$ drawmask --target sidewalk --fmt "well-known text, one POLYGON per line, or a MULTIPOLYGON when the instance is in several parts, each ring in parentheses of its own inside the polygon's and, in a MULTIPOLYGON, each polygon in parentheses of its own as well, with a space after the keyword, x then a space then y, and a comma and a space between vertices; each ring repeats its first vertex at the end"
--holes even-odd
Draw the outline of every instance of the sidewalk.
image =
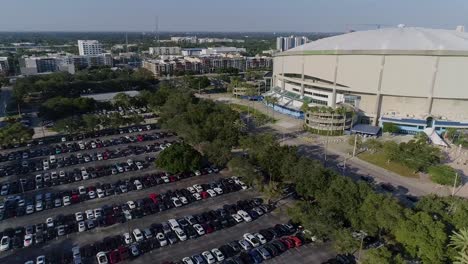
MULTIPOLYGON (((419 196, 423 195, 434 194, 441 196, 447 196, 452 194, 452 188, 432 183, 427 178, 423 177, 421 179, 407 178, 369 163, 358 158, 349 158, 348 153, 339 151, 331 145, 330 147, 330 141, 327 150, 329 158, 333 158, 335 163, 342 163, 346 157, 346 170, 358 175, 369 176, 373 177, 377 183, 383 182, 390 183, 396 187, 401 186, 408 189, 408 193, 419 196)), ((282 140, 281 144, 295 145, 306 150, 306 148, 313 148, 313 152, 309 150, 306 154, 311 156, 316 159, 323 159, 324 141, 323 137, 313 135, 302 130, 303 120, 296 119, 290 116, 273 111, 261 102, 253 102, 234 98, 229 94, 213 94, 207 95, 203 94, 198 97, 226 103, 232 103, 244 105, 249 105, 265 114, 270 116, 278 121, 273 124, 266 125, 279 133, 284 135, 290 133, 294 136, 289 136, 282 140)), ((468 185, 464 184, 456 190, 455 195, 462 197, 468 198, 468 185)), ((329 139, 334 140, 333 144, 347 144, 343 137, 333 137, 329 139)), ((340 170, 336 167, 335 170, 340 170)))

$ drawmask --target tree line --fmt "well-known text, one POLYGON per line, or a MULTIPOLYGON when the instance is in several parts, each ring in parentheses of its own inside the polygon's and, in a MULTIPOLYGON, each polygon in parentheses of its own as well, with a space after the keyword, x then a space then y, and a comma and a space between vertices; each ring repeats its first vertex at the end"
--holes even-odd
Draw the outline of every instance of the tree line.
POLYGON ((331 239, 336 251, 353 253, 361 244, 352 236, 353 232, 363 230, 369 235, 379 237, 387 242, 383 248, 369 250, 364 257, 364 263, 406 263, 406 260, 421 260, 425 263, 444 263, 457 261, 468 245, 468 235, 464 242, 455 239, 456 244, 464 243, 465 248, 458 250, 452 245, 455 237, 455 232, 459 233, 466 229, 468 212, 468 202, 461 198, 429 196, 423 197, 414 208, 407 208, 391 195, 377 193, 368 183, 361 181, 357 182, 342 176, 327 168, 317 161, 298 155, 296 147, 280 146, 273 135, 263 134, 246 137, 240 140, 241 147, 248 150, 248 158, 234 158, 228 165, 240 176, 244 176, 249 184, 272 186, 279 190, 289 184, 294 185, 298 195, 303 198, 289 211, 292 218, 301 223, 317 237, 323 239, 331 239))

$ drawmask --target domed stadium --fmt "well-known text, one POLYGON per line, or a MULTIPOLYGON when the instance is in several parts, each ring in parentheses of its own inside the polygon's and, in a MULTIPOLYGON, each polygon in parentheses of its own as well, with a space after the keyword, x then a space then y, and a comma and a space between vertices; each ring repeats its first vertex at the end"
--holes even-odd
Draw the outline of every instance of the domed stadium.
POLYGON ((343 106, 352 108, 358 117, 352 120, 354 124, 368 124, 381 127, 386 123, 392 123, 399 126, 401 132, 412 134, 430 128, 439 134, 448 127, 468 128, 468 35, 461 26, 456 30, 449 30, 408 27, 401 25, 397 27, 348 33, 318 40, 278 54, 274 58, 272 81, 272 89, 265 95, 276 98, 275 110, 304 119, 304 105, 311 107, 324 106, 332 109, 343 106))

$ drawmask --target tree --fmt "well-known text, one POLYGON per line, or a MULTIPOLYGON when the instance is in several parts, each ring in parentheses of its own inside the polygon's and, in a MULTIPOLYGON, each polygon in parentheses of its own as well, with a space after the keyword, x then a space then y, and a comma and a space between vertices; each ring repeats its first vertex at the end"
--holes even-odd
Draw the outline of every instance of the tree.
POLYGON ((169 147, 165 149, 160 153, 156 159, 155 163, 158 168, 161 168, 171 173, 176 173, 187 172, 197 170, 201 168, 202 162, 202 157, 200 153, 194 149, 189 145, 185 143, 181 143, 177 144, 174 144, 169 147))
POLYGON ((86 114, 88 115, 83 115, 82 118, 84 125, 84 126, 87 131, 91 131, 91 132, 99 129, 100 127, 101 122, 100 118, 95 115, 91 114, 86 114))
POLYGON ((396 133, 398 133, 400 130, 398 126, 392 123, 384 123, 383 126, 383 132, 396 133))
POLYGON ((258 171, 255 168, 246 158, 238 157, 233 157, 227 164, 227 166, 232 173, 232 174, 243 178, 243 180, 247 185, 252 186, 260 186, 262 183, 262 177, 258 171))
POLYGON ((56 122, 55 121, 54 130, 55 130, 59 132, 70 134, 74 134, 79 132, 82 131, 83 124, 83 120, 80 118, 76 116, 71 116, 73 117, 69 117, 61 119, 56 122))
POLYGON ((432 181, 439 184, 451 186, 455 185, 458 186, 461 184, 461 176, 458 176, 456 171, 451 167, 447 165, 439 165, 435 166, 432 166, 428 168, 428 172, 430 176, 432 181), (456 177, 456 182, 455 180, 456 177))
POLYGON ((132 97, 124 93, 117 93, 112 100, 115 105, 124 108, 129 108, 132 104, 132 97))
POLYGON ((376 248, 367 250, 364 256, 363 264, 373 264, 377 263, 382 264, 403 264, 407 262, 403 260, 400 255, 394 256, 393 256, 391 251, 389 251, 386 247, 382 247, 380 248, 376 248))
POLYGON ((407 213, 407 219, 400 221, 394 232, 396 240, 404 245, 407 251, 414 257, 419 257, 425 263, 445 263, 446 257, 444 254, 448 237, 446 233, 445 234, 446 227, 444 223, 435 219, 430 215, 424 212, 411 213, 407 213))
POLYGON ((352 235, 350 230, 346 229, 337 229, 333 234, 333 248, 339 253, 352 253, 359 248, 360 244, 360 240, 355 239, 352 235))
POLYGON ((210 162, 214 164, 219 167, 224 167, 228 161, 232 158, 231 150, 231 146, 230 146, 219 140, 216 140, 212 142, 211 143, 207 142, 204 144, 202 148, 203 152, 210 162))
POLYGON ((450 237, 450 242, 449 246, 456 250, 458 254, 455 259, 456 259, 456 263, 464 264, 468 263, 468 229, 466 228, 462 228, 462 229, 457 232, 458 231, 453 231, 452 235, 450 237))
POLYGON ((370 150, 370 152, 374 153, 380 150, 383 146, 382 142, 377 139, 372 138, 368 139, 362 145, 370 150))
POLYGON ((9 123, 5 126, 1 128, 0 129, 0 144, 3 146, 19 143, 23 143, 29 141, 32 137, 34 133, 35 132, 31 129, 26 127, 22 124, 18 122, 13 122, 15 123, 9 123))

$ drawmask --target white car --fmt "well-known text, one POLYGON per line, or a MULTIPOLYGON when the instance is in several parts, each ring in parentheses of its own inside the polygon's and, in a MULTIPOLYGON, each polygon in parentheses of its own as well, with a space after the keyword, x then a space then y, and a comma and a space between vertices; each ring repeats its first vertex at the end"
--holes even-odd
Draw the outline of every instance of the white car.
POLYGON ((86 210, 85 212, 87 219, 93 220, 95 218, 93 210, 89 209, 90 210, 86 210))
POLYGON ((103 212, 102 208, 98 208, 94 209, 94 212, 95 218, 101 217, 103 213, 103 212))
POLYGON ((213 188, 213 190, 217 193, 215 194, 219 195, 223 194, 223 190, 221 188, 217 187, 213 188))
POLYGON ((202 199, 200 194, 199 193, 196 193, 192 194, 195 199, 197 200, 201 200, 202 199))
POLYGON ((238 223, 243 222, 243 218, 239 215, 237 214, 233 214, 231 215, 234 220, 238 223))
POLYGON ((136 167, 137 165, 138 170, 140 170, 144 168, 141 162, 136 162, 136 167))
POLYGON ((36 259, 36 264, 44 264, 46 263, 46 259, 44 255, 40 255, 42 256, 38 256, 36 259))
POLYGON ((0 251, 5 251, 9 249, 10 247, 10 238, 7 236, 3 236, 0 241, 0 251))
POLYGON ((135 209, 136 207, 135 203, 132 201, 127 201, 127 205, 128 205, 130 209, 135 209))
POLYGON ((143 185, 142 184, 139 180, 135 180, 134 183, 134 184, 137 189, 138 190, 142 190, 143 189, 143 185))
POLYGON ((59 177, 61 178, 66 176, 65 172, 63 171, 59 171, 59 177))
POLYGON ((174 204, 175 207, 181 207, 182 205, 181 201, 176 197, 172 197, 171 199, 173 204, 174 204))
POLYGON ((96 254, 96 258, 98 262, 98 264, 108 264, 108 260, 105 252, 99 252, 96 254))
POLYGON ((84 220, 84 217, 82 212, 76 212, 75 214, 75 218, 77 222, 84 220))
POLYGON ((262 245, 267 243, 267 241, 264 236, 259 233, 255 233, 254 235, 259 241, 262 245))
POLYGON ((128 233, 124 233, 123 236, 125 244, 127 244, 127 245, 132 243, 133 241, 132 236, 127 232, 128 233))
POLYGON ((86 149, 85 148, 85 146, 83 142, 81 140, 79 143, 78 141, 79 148, 82 150, 86 149))
POLYGON ((218 262, 220 262, 224 260, 225 258, 221 251, 217 248, 215 248, 211 250, 211 252, 218 262))
POLYGON ((249 214, 245 211, 243 210, 239 210, 237 213, 238 215, 242 217, 245 222, 251 222, 252 220, 252 219, 249 214))
POLYGON ((208 264, 212 264, 216 262, 216 260, 212 254, 208 251, 203 251, 205 252, 201 252, 203 253, 201 254, 208 264))
POLYGON ((238 184, 240 185, 243 190, 249 189, 248 188, 248 186, 246 184, 239 180, 238 184))
POLYGON ((142 232, 138 229, 134 229, 133 231, 133 235, 135 239, 136 242, 139 242, 144 240, 144 238, 142 232))
POLYGON ((98 198, 102 198, 105 197, 105 193, 102 189, 98 188, 97 187, 96 191, 98 198))
POLYGON ((99 161, 104 159, 103 158, 103 157, 101 153, 99 153, 98 155, 97 153, 97 158, 99 161))
POLYGON ((210 196, 211 197, 215 197, 217 195, 216 192, 211 189, 207 189, 206 191, 210 196))
POLYGON ((84 159, 85 162, 90 162, 91 160, 89 156, 85 156, 84 159))
POLYGON ((26 214, 30 214, 34 213, 34 206, 33 205, 29 205, 27 206, 26 207, 26 214))
POLYGON ((173 230, 176 234, 180 241, 184 241, 187 240, 187 237, 183 230, 179 227, 174 228, 173 230))
POLYGON ((84 221, 80 221, 79 223, 78 221, 78 232, 81 232, 86 231, 86 225, 84 221))
POLYGON ((97 146, 95 142, 91 142, 91 146, 94 150, 97 146))
POLYGON ((193 225, 193 227, 198 234, 199 235, 201 236, 205 234, 205 230, 203 228, 200 224, 197 224, 193 225))
POLYGON ((179 199, 182 203, 183 204, 185 205, 188 204, 188 201, 186 197, 182 196, 178 197, 179 199))
POLYGON ((66 206, 70 205, 71 204, 70 197, 68 196, 64 196, 63 199, 63 205, 66 206))
POLYGON ((196 191, 193 187, 190 186, 186 188, 189 192, 193 194, 197 192, 196 191))
POLYGON ((196 184, 192 186, 194 187, 193 188, 199 193, 203 191, 203 188, 200 186, 202 185, 196 184))
POLYGON ((193 260, 189 257, 186 257, 182 259, 182 262, 185 264, 194 264, 193 260))
POLYGON ((54 222, 53 218, 50 217, 46 219, 46 223, 47 227, 54 227, 54 222))
POLYGON ((33 235, 31 234, 26 234, 24 238, 24 242, 23 243, 24 247, 28 247, 32 245, 33 241, 33 235))
POLYGON ((159 242, 161 247, 165 246, 167 245, 167 241, 163 233, 158 233, 156 236, 156 238, 159 242))
POLYGON ((36 201, 35 211, 38 212, 43 210, 43 206, 42 201, 38 201, 37 203, 36 201))
POLYGON ((82 195, 86 194, 86 188, 83 186, 79 186, 78 189, 79 194, 82 195))
POLYGON ((168 176, 162 176, 161 178, 164 182, 165 183, 169 183, 170 181, 168 176))
POLYGON ((129 159, 127 161, 128 166, 134 165, 133 164, 133 160, 129 159))
POLYGON ((200 176, 201 174, 202 173, 198 170, 197 170, 194 172, 196 176, 200 176))
POLYGON ((92 190, 88 192, 88 197, 91 199, 95 199, 96 198, 96 194, 94 190, 93 192, 92 190))
POLYGON ((260 243, 256 237, 250 233, 245 233, 243 236, 244 239, 248 242, 254 247, 256 247, 260 246, 260 243))

